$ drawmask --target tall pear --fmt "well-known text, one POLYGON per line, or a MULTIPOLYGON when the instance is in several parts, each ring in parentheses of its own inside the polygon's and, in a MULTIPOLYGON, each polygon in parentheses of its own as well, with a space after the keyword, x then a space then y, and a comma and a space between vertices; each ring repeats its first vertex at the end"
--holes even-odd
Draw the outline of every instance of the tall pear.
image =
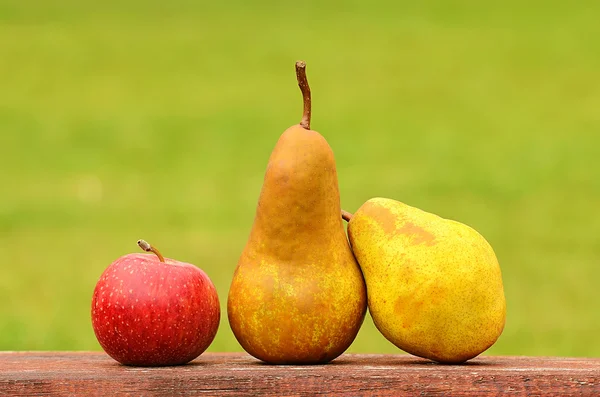
POLYGON ((444 363, 461 363, 478 355, 494 344, 504 328, 506 313, 506 305, 500 268, 492 247, 479 233, 464 224, 432 214, 391 199, 374 198, 367 201, 352 215, 344 211, 342 216, 349 221, 348 232, 353 250, 363 272, 367 286, 369 311, 376 326, 387 339, 401 349, 411 354, 444 363))
POLYGON ((268 363, 279 364, 307 364, 328 362, 343 353, 353 341, 364 319, 366 311, 366 289, 360 269, 350 248, 340 214, 340 197, 334 155, 326 140, 318 132, 310 130, 311 98, 303 60, 296 63, 298 83, 303 95, 304 107, 302 122, 289 128, 281 135, 270 156, 251 233, 237 265, 229 291, 227 310, 230 326, 239 343, 249 354, 268 363))

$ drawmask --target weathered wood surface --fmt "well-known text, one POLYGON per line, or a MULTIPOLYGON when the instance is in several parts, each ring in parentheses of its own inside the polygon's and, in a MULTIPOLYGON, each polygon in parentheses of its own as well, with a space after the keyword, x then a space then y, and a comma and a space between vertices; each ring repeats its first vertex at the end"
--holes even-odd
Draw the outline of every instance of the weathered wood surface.
POLYGON ((336 395, 359 396, 389 396, 408 395, 431 396, 600 396, 600 359, 481 356, 464 365, 440 365, 405 355, 344 355, 327 365, 307 366, 273 366, 264 364, 244 354, 206 353, 186 366, 159 368, 138 368, 121 366, 102 352, 0 352, 0 396, 24 395, 31 396, 62 395, 133 396, 193 395, 197 394, 221 396, 243 395, 294 396, 336 395))

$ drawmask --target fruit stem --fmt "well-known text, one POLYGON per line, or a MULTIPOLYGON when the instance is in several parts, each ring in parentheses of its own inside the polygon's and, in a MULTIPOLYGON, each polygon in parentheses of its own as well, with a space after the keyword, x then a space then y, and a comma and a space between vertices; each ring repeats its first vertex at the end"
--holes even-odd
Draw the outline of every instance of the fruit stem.
POLYGON ((141 239, 137 241, 138 246, 143 250, 147 252, 151 252, 155 254, 158 258, 160 262, 165 262, 164 258, 160 252, 154 247, 144 240, 141 239))
POLYGON ((342 209, 341 212, 342 219, 343 219, 348 222, 350 222, 351 218, 352 218, 353 214, 342 209))
POLYGON ((298 84, 303 96, 303 104, 304 104, 302 120, 301 120, 300 124, 303 128, 308 130, 310 129, 311 115, 311 94, 310 89, 306 75, 306 65, 305 61, 297 61, 295 65, 298 84))

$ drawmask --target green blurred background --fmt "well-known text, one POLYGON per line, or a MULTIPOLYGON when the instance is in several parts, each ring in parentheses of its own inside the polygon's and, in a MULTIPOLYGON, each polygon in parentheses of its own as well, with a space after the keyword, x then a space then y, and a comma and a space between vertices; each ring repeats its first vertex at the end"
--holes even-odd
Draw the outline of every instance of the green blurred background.
MULTIPOLYGON (((222 324, 210 351, 240 351, 226 321, 225 304, 230 280, 251 226, 268 156, 281 132, 301 119, 301 98, 294 76, 294 61, 305 58, 313 95, 313 128, 325 135, 335 152, 343 207, 353 212, 368 198, 384 195, 473 226, 489 240, 500 259, 508 304, 507 328, 489 354, 600 356, 600 41, 600 1, 530 1, 328 2, 232 1, 228 2, 108 0, 100 3, 71 0, 0 0, 0 350, 51 349, 100 349, 90 325, 90 295, 101 272, 118 256, 137 251, 136 240, 143 237, 160 248, 164 255, 193 263, 204 269, 217 285, 223 309, 222 324)), ((368 316, 351 352, 397 352, 376 330, 368 316)))

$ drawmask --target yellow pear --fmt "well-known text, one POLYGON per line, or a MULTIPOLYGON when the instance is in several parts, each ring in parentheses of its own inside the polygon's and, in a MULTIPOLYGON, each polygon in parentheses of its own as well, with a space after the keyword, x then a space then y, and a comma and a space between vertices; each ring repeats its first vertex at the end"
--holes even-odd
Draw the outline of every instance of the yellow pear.
POLYGON ((352 248, 362 270, 367 285, 369 310, 376 326, 389 341, 406 352, 442 363, 461 363, 478 355, 493 345, 502 332, 505 324, 506 305, 500 268, 492 247, 478 232, 464 224, 432 214, 391 199, 373 198, 364 203, 353 215, 343 211, 342 216, 349 221, 348 233, 352 248))
POLYGON ((355 339, 366 312, 366 289, 361 272, 349 245, 340 213, 340 199, 334 155, 326 140, 317 132, 310 129, 310 91, 306 78, 304 61, 296 64, 298 82, 304 98, 304 112, 302 122, 287 129, 278 140, 269 160, 251 233, 237 265, 229 291, 227 308, 230 326, 239 343, 249 354, 268 363, 281 364, 307 364, 328 362, 343 353, 355 339))

